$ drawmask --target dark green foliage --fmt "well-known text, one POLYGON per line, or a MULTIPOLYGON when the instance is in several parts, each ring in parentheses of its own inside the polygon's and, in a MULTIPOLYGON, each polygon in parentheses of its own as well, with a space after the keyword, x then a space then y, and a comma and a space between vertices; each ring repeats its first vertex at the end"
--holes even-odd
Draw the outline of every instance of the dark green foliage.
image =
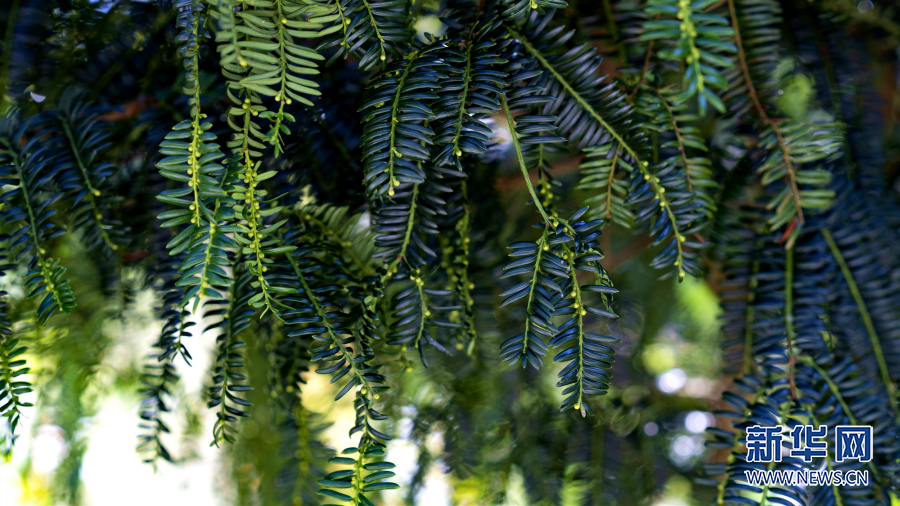
MULTIPOLYGON (((329 365, 315 370, 319 374, 330 374, 332 383, 342 380, 343 388, 335 395, 335 400, 340 399, 354 387, 360 385, 368 391, 378 392, 384 387, 375 385, 385 382, 383 376, 377 374, 378 367, 366 363, 371 359, 372 354, 365 337, 360 337, 358 354, 353 356, 354 349, 348 346, 355 339, 336 300, 336 290, 342 290, 341 286, 327 284, 329 280, 325 277, 327 266, 311 257, 298 259, 290 256, 287 273, 296 279, 297 295, 286 300, 291 305, 291 309, 281 313, 286 325, 301 326, 288 334, 288 338, 311 336, 316 341, 309 349, 311 362, 322 362, 329 365)), ((302 255, 306 249, 297 249, 302 255)))
POLYGON ((348 58, 351 54, 359 59, 359 67, 364 70, 370 70, 375 66, 384 63, 388 55, 395 57, 401 56, 408 43, 412 42, 408 25, 409 7, 405 1, 391 0, 383 2, 370 2, 366 0, 336 0, 325 16, 334 24, 338 25, 339 30, 331 29, 334 33, 315 46, 318 51, 340 46, 328 62, 332 63, 339 57, 348 58))
POLYGON ((528 79, 528 86, 537 86, 554 100, 547 101, 537 110, 538 114, 555 116, 554 121, 560 134, 579 147, 592 146, 611 138, 615 143, 623 143, 622 147, 630 157, 643 157, 644 142, 632 120, 633 107, 625 101, 625 96, 607 76, 597 76, 602 60, 588 44, 566 45, 576 33, 552 25, 552 12, 543 17, 533 11, 521 27, 508 26, 509 34, 519 42, 522 61, 512 62, 519 70, 513 82, 528 79))
MULTIPOLYGON (((783 235, 768 233, 758 227, 760 215, 743 208, 722 224, 728 232, 722 239, 727 247, 742 254, 729 258, 728 287, 733 301, 727 307, 725 330, 729 339, 724 343, 733 366, 742 362, 744 372, 757 371, 736 384, 738 395, 726 394, 723 399, 737 410, 724 415, 736 419, 734 427, 741 430, 767 416, 769 425, 789 425, 790 419, 805 424, 833 426, 867 424, 875 427, 875 440, 880 441, 881 453, 867 468, 874 475, 869 487, 822 487, 808 491, 813 504, 833 504, 850 497, 888 501, 884 486, 895 480, 898 447, 897 407, 880 337, 870 322, 867 309, 854 303, 853 316, 869 320, 869 325, 857 323, 864 335, 851 338, 845 337, 854 324, 849 322, 848 300, 854 300, 855 280, 848 283, 844 273, 847 268, 840 247, 827 228, 834 218, 817 220, 787 251, 782 245, 783 235), (867 376, 854 363, 845 346, 864 346, 873 359, 867 376)), ((764 465, 743 462, 744 455, 732 433, 715 429, 711 448, 731 448, 736 459, 733 464, 708 466, 707 473, 714 476, 724 474, 727 478, 719 486, 719 497, 727 502, 735 501, 742 469, 766 469, 764 465)), ((847 469, 847 463, 838 464, 831 455, 816 468, 847 469)), ((854 192, 843 184, 843 198, 851 199, 854 192)), ((788 495, 799 493, 785 489, 772 493, 788 495)), ((883 341, 889 347, 892 339, 883 341)))
POLYGON ((651 19, 643 24, 644 33, 639 37, 643 41, 654 41, 663 46, 658 49, 659 58, 684 63, 685 67, 681 92, 672 97, 675 104, 682 105, 696 96, 699 114, 704 116, 710 104, 720 113, 726 113, 726 106, 714 89, 722 90, 728 86, 721 70, 735 67, 734 63, 720 53, 731 54, 736 52, 736 46, 723 40, 734 35, 734 31, 729 27, 729 20, 722 16, 702 12, 715 4, 716 0, 706 0, 689 3, 667 0, 650 0, 644 10, 651 19))
POLYGON ((63 172, 60 176, 59 186, 71 200, 73 207, 68 216, 72 228, 83 232, 82 242, 91 250, 106 248, 114 251, 128 243, 127 232, 121 223, 110 216, 110 179, 117 169, 111 164, 103 161, 105 153, 111 147, 110 136, 104 123, 99 117, 101 111, 84 100, 85 93, 69 89, 61 97, 54 134, 64 146, 59 150, 63 172))
POLYGON ((317 481, 327 474, 324 465, 335 452, 323 444, 324 432, 329 426, 323 422, 320 414, 305 409, 300 402, 295 402, 288 417, 281 427, 285 444, 282 449, 285 462, 279 466, 279 475, 276 482, 283 484, 280 496, 281 502, 285 504, 293 503, 297 497, 304 503, 313 504, 319 502, 317 481))
MULTIPOLYGON (((0 363, 2 367, 0 371, 0 412, 6 419, 6 425, 3 432, 0 436, 0 457, 9 458, 17 437, 16 430, 19 424, 23 408, 32 407, 31 403, 25 401, 19 397, 32 391, 32 386, 25 375, 31 370, 26 365, 23 355, 27 348, 14 332, 9 314, 8 295, 5 291, 0 291, 0 363)), ((6 270, 10 269, 13 265, 5 263, 9 260, 1 249, 0 252, 0 277, 4 276, 6 270)))
POLYGON ((354 402, 356 413, 356 424, 351 430, 351 435, 357 432, 361 433, 359 446, 344 449, 339 456, 329 458, 328 463, 353 467, 330 473, 317 483, 322 487, 318 493, 330 500, 346 503, 370 506, 374 504, 368 497, 373 492, 400 488, 398 484, 383 480, 389 479, 396 474, 389 470, 395 468, 394 464, 381 460, 385 456, 384 443, 392 438, 379 432, 371 426, 370 420, 384 420, 385 416, 373 409, 371 397, 361 390, 354 402))
MULTIPOLYGON (((760 101, 773 102, 776 91, 772 86, 779 55, 783 52, 780 45, 781 37, 779 25, 782 21, 781 15, 782 9, 778 1, 734 0, 727 3, 727 12, 732 26, 737 25, 741 39, 746 68, 738 64, 723 73, 729 84, 722 96, 729 114, 743 118, 754 106, 752 92, 760 101)), ((736 53, 735 59, 739 60, 741 55, 736 53)))
POLYGON ((0 211, 0 223, 8 232, 7 247, 11 259, 17 262, 27 260, 28 270, 25 283, 29 297, 39 296, 41 302, 37 309, 38 320, 43 323, 57 310, 69 313, 75 305, 75 298, 65 276, 66 269, 60 265, 59 260, 48 256, 48 242, 64 234, 66 229, 58 228, 50 218, 57 212, 52 207, 63 195, 52 190, 50 184, 59 175, 60 167, 55 163, 53 150, 39 141, 45 133, 41 116, 19 123, 13 116, 0 119, 0 141, 4 149, 0 153, 0 180, 11 187, 2 194, 3 207, 0 211))
POLYGON ((582 176, 578 189, 589 190, 593 195, 585 200, 585 204, 591 205, 590 216, 597 217, 627 228, 632 228, 635 220, 634 213, 626 203, 629 192, 628 172, 621 163, 622 155, 620 147, 608 144, 585 149, 585 158, 580 167, 582 176))
POLYGON ((438 121, 433 141, 437 149, 433 161, 436 165, 456 168, 456 174, 446 171, 442 172, 459 176, 464 170, 461 159, 463 154, 484 155, 494 131, 483 121, 488 115, 495 114, 501 109, 497 95, 507 83, 503 65, 508 62, 498 56, 499 45, 490 38, 497 29, 497 23, 482 23, 474 4, 466 4, 448 13, 447 23, 459 23, 453 28, 463 32, 465 36, 449 41, 441 54, 443 61, 448 64, 440 69, 448 74, 440 88, 440 99, 434 105, 435 117, 438 121))
POLYGON ((704 142, 701 130, 696 124, 700 117, 678 103, 678 97, 673 96, 672 89, 641 90, 636 99, 640 111, 647 119, 646 128, 660 137, 660 155, 662 166, 660 170, 670 171, 674 169, 683 174, 685 195, 689 200, 691 209, 704 215, 701 219, 712 216, 716 209, 711 194, 717 185, 713 178, 712 162, 707 155, 709 150, 704 142))
MULTIPOLYGON (((548 347, 562 347, 552 361, 569 363, 559 373, 560 380, 557 384, 567 396, 560 406, 560 411, 572 408, 581 411, 583 417, 593 412, 584 399, 585 394, 605 394, 608 387, 614 350, 602 343, 618 342, 618 338, 586 332, 583 317, 588 313, 613 319, 617 315, 609 309, 608 295, 616 292, 599 261, 603 258, 597 239, 602 220, 582 221, 589 208, 581 208, 566 219, 558 215, 552 207, 552 194, 548 190, 546 170, 539 154, 537 165, 543 200, 534 190, 529 179, 529 169, 535 162, 534 150, 544 150, 544 145, 563 142, 566 138, 539 134, 555 132, 556 128, 548 122, 556 120, 553 116, 524 114, 513 117, 512 112, 515 108, 528 108, 550 101, 552 97, 533 94, 537 87, 525 86, 510 94, 510 100, 501 94, 502 107, 512 128, 510 132, 521 170, 535 205, 544 221, 538 225, 543 231, 541 238, 535 242, 515 242, 509 248, 514 259, 504 267, 504 277, 528 274, 528 280, 511 287, 501 294, 504 306, 523 298, 527 299, 524 333, 508 338, 501 346, 501 359, 513 363, 520 361, 523 368, 529 363, 536 369, 540 369, 548 347), (582 290, 601 293, 603 309, 591 307, 582 297, 582 290), (597 284, 579 286, 576 270, 595 273, 597 284), (566 320, 558 328, 552 317, 566 316, 566 320)), ((514 81, 521 77, 521 73, 511 73, 514 81)))
MULTIPOLYGON (((236 276, 230 291, 225 298, 208 301, 205 306, 210 309, 205 313, 205 317, 220 317, 219 321, 207 327, 205 331, 221 329, 220 333, 216 339, 218 353, 213 371, 213 384, 209 389, 209 400, 207 404, 209 408, 218 408, 216 413, 217 421, 213 431, 213 444, 218 445, 219 441, 234 442, 233 428, 230 424, 236 423, 238 417, 247 417, 246 407, 251 404, 240 396, 253 387, 243 384, 247 378, 243 370, 245 366, 241 348, 245 347, 247 343, 238 340, 240 335, 250 324, 250 319, 254 312, 248 303, 252 293, 249 289, 250 277, 248 271, 241 271, 236 276)), ((242 267, 239 261, 229 264, 234 271, 239 271, 242 267)))
POLYGON ((507 0, 500 3, 506 7, 502 14, 508 19, 516 21, 536 11, 542 13, 547 9, 555 10, 567 7, 567 2, 556 0, 507 0))
POLYGON ((526 297, 525 332, 507 339, 501 347, 501 358, 510 362, 520 362, 524 368, 528 363, 538 370, 543 364, 543 357, 549 348, 561 348, 552 361, 568 363, 559 373, 558 387, 566 387, 562 393, 568 396, 560 406, 561 411, 572 407, 585 413, 593 413, 583 398, 586 394, 605 394, 609 386, 614 350, 607 344, 619 342, 618 338, 586 331, 584 319, 587 314, 608 318, 617 317, 609 308, 610 296, 618 291, 612 287, 606 272, 599 264, 602 254, 597 250, 596 233, 589 233, 600 224, 598 220, 592 222, 576 221, 587 209, 582 209, 554 228, 545 229, 544 235, 536 243, 522 242, 511 244, 510 256, 516 259, 505 266, 506 276, 528 273, 529 279, 509 289, 501 295, 505 297, 502 306, 526 297), (596 276, 596 284, 579 285, 575 270, 590 272, 596 276), (600 301, 601 308, 595 307, 585 292, 593 292, 600 301), (565 316, 557 321, 562 323, 555 324, 552 317, 565 316))
POLYGON ((167 245, 173 255, 185 254, 185 261, 179 269, 181 275, 176 284, 186 288, 182 305, 186 305, 193 298, 195 311, 201 296, 221 297, 220 291, 228 286, 228 276, 222 267, 228 265, 223 247, 232 247, 237 244, 223 233, 236 230, 221 230, 222 222, 230 219, 233 213, 228 207, 221 205, 223 200, 228 198, 225 189, 232 181, 235 170, 223 167, 221 160, 224 156, 215 140, 216 136, 210 131, 213 123, 201 121, 207 116, 201 113, 199 72, 200 62, 200 42, 204 39, 200 2, 183 2, 177 24, 183 29, 179 37, 184 44, 178 50, 183 59, 187 78, 185 93, 190 97, 191 119, 180 122, 160 145, 160 154, 164 156, 157 164, 161 175, 176 182, 187 183, 187 188, 165 190, 157 198, 163 202, 176 207, 157 216, 164 228, 174 228, 174 237, 167 245))
POLYGON ((796 470, 800 468, 798 459, 787 458, 778 463, 771 465, 746 461, 746 454, 740 450, 743 430, 752 425, 759 425, 763 427, 773 427, 777 425, 787 425, 790 412, 786 405, 790 404, 790 388, 786 378, 775 380, 769 379, 765 380, 751 376, 745 376, 734 381, 735 390, 739 393, 726 392, 722 397, 727 407, 716 414, 721 417, 735 420, 730 423, 735 433, 720 429, 710 430, 714 437, 709 444, 713 447, 733 450, 731 454, 735 461, 726 466, 717 465, 707 466, 707 472, 712 475, 725 474, 725 480, 718 485, 717 501, 721 504, 766 504, 766 501, 784 504, 789 504, 794 501, 803 501, 805 493, 796 486, 770 486, 762 488, 744 484, 744 471, 749 470, 796 470), (745 492, 759 494, 761 501, 746 498, 745 492), (750 400, 745 399, 741 394, 748 396, 750 400))
POLYGON ((192 336, 191 327, 195 326, 196 322, 188 321, 189 313, 181 303, 185 291, 176 284, 175 266, 180 258, 174 257, 172 262, 156 275, 163 283, 158 289, 163 301, 158 311, 165 322, 158 339, 154 344, 154 353, 149 356, 141 380, 143 386, 139 392, 142 398, 140 412, 141 422, 139 426, 142 433, 138 438, 139 442, 137 449, 142 455, 145 462, 154 463, 159 459, 172 461, 173 457, 166 447, 162 439, 163 435, 169 433, 170 429, 162 417, 171 411, 170 404, 174 393, 173 388, 180 378, 173 361, 180 355, 187 364, 193 359, 182 341, 192 336))
MULTIPOLYGON (((878 397, 875 386, 863 378, 848 359, 825 368, 810 359, 799 364, 792 379, 796 384, 796 396, 791 396, 792 386, 787 378, 765 379, 754 376, 744 376, 734 382, 735 392, 727 392, 722 398, 727 407, 716 414, 731 421, 736 433, 717 428, 709 430, 713 438, 706 444, 710 447, 728 450, 735 461, 728 464, 709 464, 705 471, 710 475, 725 475, 725 480, 718 485, 718 498, 726 504, 766 504, 762 499, 786 498, 797 501, 809 500, 814 505, 849 503, 854 500, 877 504, 888 499, 882 487, 890 488, 892 477, 896 472, 898 426, 889 407, 884 405, 873 406, 872 401, 878 397), (751 425, 792 427, 796 424, 837 426, 866 424, 876 427, 874 438, 879 449, 871 463, 863 466, 873 475, 868 486, 814 486, 805 491, 796 487, 779 486, 763 488, 743 484, 743 472, 752 469, 763 470, 767 469, 798 470, 807 465, 801 460, 787 456, 780 464, 770 465, 745 461, 746 455, 740 448, 744 430, 751 425), (741 491, 764 492, 763 498, 748 501, 741 491)), ((859 465, 834 462, 833 438, 828 438, 828 457, 815 459, 812 465, 818 469, 847 471, 859 465)))
POLYGON ((897 281, 890 273, 897 260, 883 254, 884 241, 892 240, 891 233, 884 217, 875 212, 872 201, 861 197, 861 191, 846 192, 837 205, 848 214, 836 213, 828 220, 833 238, 828 242, 829 250, 841 272, 835 275, 832 282, 835 293, 840 294, 829 307, 829 316, 834 322, 834 331, 841 349, 855 359, 876 381, 887 373, 894 378, 900 375, 896 364, 900 346, 900 339, 894 315, 900 302, 896 294, 900 287, 897 281), (884 361, 879 364, 878 355, 883 355, 884 361), (860 221, 853 220, 851 216, 857 217, 860 221))
POLYGON ((370 93, 360 110, 364 127, 362 139, 365 180, 369 194, 378 198, 395 195, 395 186, 405 183, 419 184, 425 180, 425 175, 420 163, 429 159, 428 147, 433 143, 434 131, 423 124, 434 119, 434 113, 426 104, 439 97, 430 91, 438 87, 438 81, 443 75, 433 68, 439 63, 435 55, 445 44, 441 42, 415 48, 407 58, 393 62, 369 86, 370 93))

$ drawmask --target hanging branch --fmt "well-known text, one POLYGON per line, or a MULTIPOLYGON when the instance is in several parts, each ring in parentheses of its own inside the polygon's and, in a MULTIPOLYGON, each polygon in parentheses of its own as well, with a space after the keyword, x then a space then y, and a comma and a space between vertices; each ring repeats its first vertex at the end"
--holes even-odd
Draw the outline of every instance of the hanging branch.
POLYGON ((900 419, 900 404, 897 397, 896 385, 890 375, 879 338, 864 299, 856 283, 852 273, 843 256, 839 247, 828 229, 823 228, 821 232, 835 260, 840 268, 841 272, 856 303, 870 340, 872 351, 875 355, 881 377, 885 387, 891 400, 890 406, 900 419))

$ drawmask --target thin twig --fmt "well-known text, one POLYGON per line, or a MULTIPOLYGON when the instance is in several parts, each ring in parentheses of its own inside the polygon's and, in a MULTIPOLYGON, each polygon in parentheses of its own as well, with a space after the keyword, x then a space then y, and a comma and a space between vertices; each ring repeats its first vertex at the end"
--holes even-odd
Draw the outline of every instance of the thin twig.
POLYGON ((782 157, 786 167, 788 181, 791 186, 792 195, 801 225, 805 224, 798 187, 789 148, 780 129, 767 114, 759 98, 751 77, 740 33, 734 0, 727 0, 732 23, 732 27, 735 33, 735 41, 741 69, 748 89, 748 93, 761 121, 775 133, 782 152, 782 157))

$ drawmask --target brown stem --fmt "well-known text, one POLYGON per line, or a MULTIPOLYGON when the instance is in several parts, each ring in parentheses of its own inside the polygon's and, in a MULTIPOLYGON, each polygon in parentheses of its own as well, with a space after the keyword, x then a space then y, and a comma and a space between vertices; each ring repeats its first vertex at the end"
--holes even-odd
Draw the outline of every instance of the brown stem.
POLYGON ((775 133, 780 147, 787 172, 786 178, 791 186, 792 195, 801 225, 806 224, 804 220, 796 177, 790 155, 790 151, 781 131, 774 122, 767 114, 759 98, 751 77, 741 37, 734 0, 727 0, 733 29, 735 33, 735 42, 741 70, 747 85, 748 93, 761 121, 775 133))
MULTIPOLYGON (((654 40, 650 40, 645 58, 644 64, 641 71, 639 79, 628 98, 633 100, 633 98, 639 90, 642 84, 644 83, 647 71, 648 71, 654 45, 654 40)), ((653 18, 658 19, 658 15, 653 18)))
POLYGON ((789 247, 786 251, 785 284, 785 305, 784 314, 785 322, 787 351, 789 358, 788 371, 788 375, 790 386, 790 393, 793 400, 798 398, 796 390, 795 377, 795 365, 796 355, 793 348, 793 342, 796 335, 794 327, 794 299, 793 295, 794 285, 794 251, 793 247, 789 247))
POLYGON ((621 145, 617 144, 610 170, 610 174, 608 179, 607 196, 607 212, 606 214, 608 219, 612 218, 611 210, 612 206, 612 201, 613 185, 615 173, 615 168, 618 161, 621 145))
POLYGON ((671 107, 661 93, 656 89, 656 93, 659 98, 668 112, 673 128, 674 133, 678 144, 678 148, 682 157, 682 161, 684 168, 689 191, 692 191, 692 186, 690 170, 682 136, 673 111, 671 107))

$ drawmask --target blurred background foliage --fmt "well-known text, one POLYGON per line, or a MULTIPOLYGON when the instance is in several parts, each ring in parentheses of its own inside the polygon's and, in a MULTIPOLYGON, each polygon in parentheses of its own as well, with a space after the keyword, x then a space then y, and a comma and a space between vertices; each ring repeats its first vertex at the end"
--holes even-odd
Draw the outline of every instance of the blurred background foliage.
MULTIPOLYGON (((340 385, 304 372, 303 403, 284 408, 271 389, 272 353, 281 332, 271 321, 253 321, 245 333, 249 416, 239 424, 235 443, 209 447, 215 414, 205 406, 217 346, 212 335, 195 332, 188 343, 194 362, 175 361, 181 379, 173 393, 167 440, 173 461, 144 467, 133 448, 144 361, 162 326, 155 272, 166 253, 154 238, 158 205, 154 197, 166 185, 155 169, 157 147, 172 125, 189 118, 180 59, 176 57, 176 9, 168 1, 7 0, 0 5, 2 56, 0 91, 5 109, 27 116, 56 106, 70 87, 83 88, 108 122, 115 170, 107 183, 115 199, 112 217, 130 228, 130 241, 111 262, 70 234, 52 243, 52 255, 61 259, 79 304, 67 316, 55 315, 48 326, 36 322, 36 300, 23 297, 24 268, 9 269, 0 281, 11 302, 6 315, 29 348, 25 355, 36 391, 24 395, 35 406, 24 411, 14 453, 4 439, 0 487, 3 504, 236 504, 240 505, 319 504, 313 475, 333 450, 348 447, 354 407, 350 397, 331 402, 340 385)), ((499 308, 491 270, 503 260, 506 244, 528 235, 534 212, 509 142, 509 128, 502 114, 492 117, 499 146, 467 186, 474 212, 471 263, 482 278, 474 278, 477 331, 470 353, 436 354, 430 368, 395 350, 385 369, 393 387, 381 411, 389 416, 380 430, 396 437, 386 449, 401 488, 383 493, 379 505, 619 505, 694 506, 714 501, 718 490, 701 482, 703 461, 724 459, 721 451, 703 445, 734 371, 723 357, 720 292, 727 291, 726 258, 709 251, 705 277, 659 280, 648 237, 613 223, 605 229, 600 244, 607 256, 603 263, 621 292, 616 297, 617 320, 589 319, 590 327, 620 338, 609 394, 592 402, 597 415, 585 418, 556 409, 563 399, 555 384, 560 365, 554 364, 534 375, 500 364, 498 348, 517 325, 513 308, 499 308)), ((786 1, 786 52, 777 63, 778 106, 787 117, 802 120, 847 100, 865 111, 867 124, 855 123, 872 150, 854 163, 881 178, 894 208, 900 162, 900 66, 900 9, 891 2, 843 0, 786 1), (819 57, 842 60, 840 65, 818 65, 819 57), (839 81, 831 95, 821 92, 827 81, 839 81)), ((284 141, 295 150, 267 162, 289 168, 286 186, 328 196, 330 203, 361 208, 360 167, 322 138, 337 136, 357 154, 360 128, 355 119, 364 81, 352 58, 323 68, 319 81, 333 123, 299 120, 284 141)), ((573 42, 587 41, 605 55, 603 70, 625 81, 643 56, 644 45, 623 43, 640 24, 629 18, 644 2, 571 0, 556 21, 580 30, 573 42)), ((559 151, 551 160, 559 208, 576 209, 590 193, 578 188, 580 156, 559 151)), ((205 101, 221 105, 227 101, 217 67, 208 61, 198 74, 205 101)), ((414 2, 418 33, 443 33, 437 1, 414 2)), ((726 150, 727 126, 710 115, 697 123, 702 136, 726 150)), ((897 245, 899 214, 893 211, 889 242, 897 245)), ((190 315, 202 327, 202 310, 190 315)))

